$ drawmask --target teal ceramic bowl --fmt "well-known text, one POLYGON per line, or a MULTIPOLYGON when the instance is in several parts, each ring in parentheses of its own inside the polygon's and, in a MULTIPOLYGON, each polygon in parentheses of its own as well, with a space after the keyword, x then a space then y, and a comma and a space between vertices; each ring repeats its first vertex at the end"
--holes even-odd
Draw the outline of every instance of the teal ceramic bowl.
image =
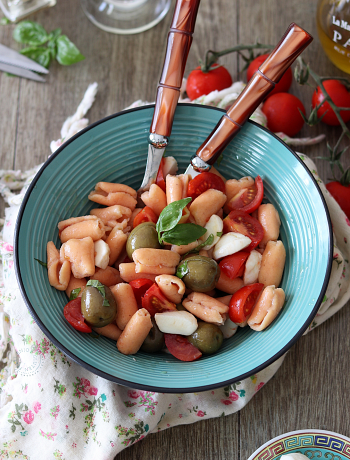
POLYGON ((350 439, 342 435, 330 431, 309 429, 310 430, 303 430, 295 431, 283 434, 269 441, 259 448, 248 460, 280 460, 282 456, 294 453, 299 453, 304 455, 310 459, 323 459, 346 460, 350 460, 350 439))
MULTIPOLYGON (((135 357, 119 354, 114 341, 101 337, 97 340, 88 335, 76 332, 64 319, 63 308, 67 301, 65 294, 49 286, 46 269, 34 259, 46 260, 46 242, 52 239, 59 248, 57 222, 72 217, 86 215, 95 205, 86 198, 98 181, 122 182, 138 190, 142 180, 146 162, 149 129, 153 113, 153 105, 119 113, 93 124, 70 139, 49 158, 35 178, 23 201, 16 227, 15 242, 16 273, 23 297, 36 322, 50 340, 68 356, 91 371, 105 378, 129 387, 169 393, 202 391, 226 385, 252 375, 269 365, 289 349, 309 326, 322 301, 330 275, 332 255, 332 235, 329 216, 321 193, 313 177, 295 153, 268 131, 249 121, 227 148, 219 168, 226 178, 260 175, 264 179, 266 199, 278 209, 282 221, 281 236, 287 251, 286 265, 281 286, 286 293, 286 302, 282 312, 269 328, 262 332, 255 332, 247 328, 242 329, 234 336, 226 341, 218 353, 191 363, 182 362, 165 353, 151 355, 139 352, 135 357)), ((180 173, 185 170, 191 157, 214 127, 222 115, 222 110, 183 103, 176 111, 172 134, 166 154, 177 157, 180 173)))

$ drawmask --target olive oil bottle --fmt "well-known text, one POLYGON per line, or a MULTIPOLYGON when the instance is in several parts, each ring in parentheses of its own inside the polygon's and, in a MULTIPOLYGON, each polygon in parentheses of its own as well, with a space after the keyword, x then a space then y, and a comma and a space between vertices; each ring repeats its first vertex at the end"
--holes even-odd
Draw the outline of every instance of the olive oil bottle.
POLYGON ((319 0, 316 19, 319 38, 325 52, 328 57, 336 67, 350 74, 350 0, 319 0))

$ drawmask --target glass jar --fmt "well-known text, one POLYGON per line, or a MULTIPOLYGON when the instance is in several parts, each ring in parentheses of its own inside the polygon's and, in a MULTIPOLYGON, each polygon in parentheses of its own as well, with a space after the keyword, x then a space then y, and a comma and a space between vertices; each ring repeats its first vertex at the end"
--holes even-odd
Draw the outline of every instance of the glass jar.
POLYGON ((350 73, 350 0, 320 0, 318 6, 316 19, 319 38, 326 54, 333 64, 345 72, 350 73))
POLYGON ((10 21, 15 22, 21 20, 31 14, 45 7, 53 6, 56 4, 56 0, 0 0, 0 7, 4 14, 10 21))

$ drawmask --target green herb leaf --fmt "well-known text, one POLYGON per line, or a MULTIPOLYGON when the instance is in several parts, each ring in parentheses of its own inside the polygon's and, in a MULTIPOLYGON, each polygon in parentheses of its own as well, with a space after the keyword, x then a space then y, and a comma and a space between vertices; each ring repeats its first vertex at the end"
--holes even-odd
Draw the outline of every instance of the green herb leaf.
POLYGON ((212 244, 214 239, 214 235, 212 234, 209 235, 209 236, 204 242, 200 244, 195 248, 185 254, 186 255, 192 253, 197 253, 203 248, 208 245, 210 245, 212 244))
POLYGON ((181 279, 188 273, 189 269, 188 270, 187 260, 184 260, 178 265, 176 273, 176 276, 180 278, 181 279))
POLYGON ((62 65, 70 65, 81 61, 85 58, 80 52, 76 46, 72 43, 66 35, 61 35, 56 39, 57 47, 57 54, 56 58, 58 62, 62 65))
POLYGON ((205 234, 207 230, 199 225, 193 224, 179 224, 170 230, 163 233, 162 236, 162 241, 166 242, 170 244, 178 245, 185 245, 195 241, 205 234))
POLYGON ((106 297, 105 286, 97 280, 90 280, 87 282, 87 286, 91 286, 97 288, 104 300, 102 305, 105 306, 110 306, 110 304, 107 298, 106 297))
MULTIPOLYGON (((217 232, 217 236, 220 237, 223 235, 223 232, 217 232)), ((211 244, 211 243, 210 242, 210 244, 211 244)))
POLYGON ((11 22, 8 18, 4 17, 2 19, 1 17, 0 24, 1 25, 7 25, 11 23, 11 22))
POLYGON ((36 260, 38 262, 40 262, 38 263, 46 268, 47 268, 47 263, 43 262, 38 259, 34 258, 34 260, 36 260))
POLYGON ((159 217, 156 225, 156 229, 159 236, 161 232, 168 231, 174 228, 180 220, 182 216, 182 212, 185 207, 189 204, 192 198, 184 198, 186 199, 179 200, 171 203, 163 209, 159 217))
POLYGON ((59 28, 54 29, 51 33, 50 31, 49 37, 49 40, 56 41, 57 39, 61 34, 62 30, 59 28))
POLYGON ((15 28, 13 32, 13 37, 17 42, 32 45, 41 45, 48 41, 49 36, 43 27, 39 24, 35 22, 26 20, 19 23, 15 28))
POLYGON ((81 288, 75 288, 77 289, 73 289, 71 292, 70 296, 70 300, 73 300, 77 298, 81 290, 81 288))
POLYGON ((21 50, 20 53, 35 61, 36 62, 46 68, 48 68, 51 61, 51 54, 49 49, 48 48, 40 47, 29 47, 21 50))

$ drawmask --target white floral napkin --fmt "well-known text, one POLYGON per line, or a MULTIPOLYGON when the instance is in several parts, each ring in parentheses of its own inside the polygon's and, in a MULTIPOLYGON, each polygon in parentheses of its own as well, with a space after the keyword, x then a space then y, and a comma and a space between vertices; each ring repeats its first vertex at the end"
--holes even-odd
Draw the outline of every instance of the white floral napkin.
MULTIPOLYGON (((0 458, 47 459, 85 459, 89 458, 112 459, 124 448, 142 439, 148 434, 181 424, 189 424, 204 419, 228 415, 238 411, 245 406, 259 389, 268 382, 282 364, 284 356, 259 373, 230 386, 196 394, 163 394, 136 390, 115 384, 93 374, 70 360, 47 339, 33 320, 21 297, 14 272, 13 251, 13 235, 15 220, 27 186, 38 168, 24 173, 17 171, 0 171, 0 191, 10 205, 6 210, 0 246, 2 255, 3 277, 0 289, 0 370, 0 458), (14 191, 22 188, 18 195, 14 191)), ((307 332, 323 322, 343 307, 350 297, 349 277, 350 239, 350 223, 335 201, 328 193, 317 173, 314 163, 304 155, 299 154, 318 182, 327 203, 333 224, 335 246, 331 278, 322 306, 307 332)), ((66 138, 87 123, 80 120, 92 103, 96 92, 96 86, 90 88, 82 102, 79 114, 70 118, 71 124, 60 137, 66 138)), ((227 96, 219 93, 209 102, 214 104, 227 96)), ((63 140, 59 140, 50 144, 53 151, 63 140)), ((298 142, 309 143, 316 140, 305 139, 298 142)), ((254 117, 260 117, 259 110, 254 117)), ((139 101, 134 105, 141 105, 139 101)))

